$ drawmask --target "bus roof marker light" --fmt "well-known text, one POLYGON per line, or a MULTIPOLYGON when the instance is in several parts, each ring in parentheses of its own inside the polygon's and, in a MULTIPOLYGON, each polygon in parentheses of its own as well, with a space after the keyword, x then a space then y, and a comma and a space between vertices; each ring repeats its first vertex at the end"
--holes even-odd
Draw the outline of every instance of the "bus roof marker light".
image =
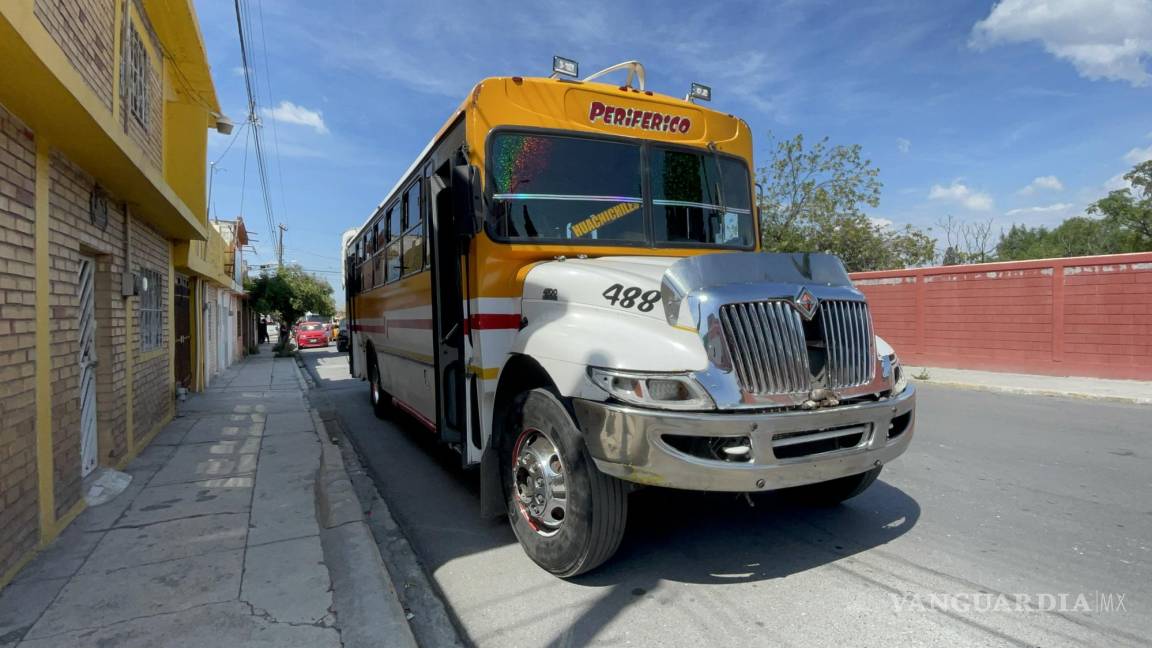
POLYGON ((553 73, 550 78, 556 78, 561 75, 575 78, 579 76, 578 69, 578 62, 574 60, 558 56, 553 56, 553 73))
POLYGON ((698 100, 710 102, 712 95, 712 90, 710 86, 692 82, 689 94, 685 98, 686 101, 694 100, 698 100))

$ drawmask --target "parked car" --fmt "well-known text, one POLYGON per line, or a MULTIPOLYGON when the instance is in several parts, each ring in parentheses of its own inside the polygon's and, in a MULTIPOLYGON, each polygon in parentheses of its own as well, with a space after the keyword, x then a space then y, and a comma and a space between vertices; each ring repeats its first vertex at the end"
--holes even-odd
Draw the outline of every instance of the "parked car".
POLYGON ((327 347, 330 341, 327 332, 322 323, 310 322, 303 322, 297 326, 296 337, 296 342, 299 348, 316 347, 327 347))
POLYGON ((349 350, 349 333, 347 323, 347 319, 340 319, 337 325, 337 336, 336 340, 337 344, 337 350, 340 352, 345 352, 349 350))

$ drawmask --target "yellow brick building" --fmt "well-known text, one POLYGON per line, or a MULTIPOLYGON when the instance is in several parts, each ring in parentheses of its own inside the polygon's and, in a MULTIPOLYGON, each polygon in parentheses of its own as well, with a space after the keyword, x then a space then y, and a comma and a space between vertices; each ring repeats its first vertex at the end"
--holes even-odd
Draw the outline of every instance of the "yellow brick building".
POLYGON ((37 550, 52 540, 84 507, 83 480, 97 468, 124 466, 173 415, 177 365, 195 356, 194 335, 175 335, 176 330, 196 331, 195 293, 202 280, 229 282, 220 263, 196 251, 223 244, 206 219, 205 164, 208 129, 229 127, 219 108, 191 0, 5 0, 0 3, 0 587, 7 583, 37 550))

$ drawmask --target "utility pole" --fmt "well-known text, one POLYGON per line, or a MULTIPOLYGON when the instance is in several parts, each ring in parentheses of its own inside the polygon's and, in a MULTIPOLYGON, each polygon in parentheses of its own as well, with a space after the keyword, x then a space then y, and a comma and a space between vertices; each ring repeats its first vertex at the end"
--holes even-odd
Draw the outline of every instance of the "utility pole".
POLYGON ((283 239, 284 233, 288 228, 281 222, 278 226, 279 230, 278 235, 278 244, 277 248, 278 266, 279 270, 283 268, 283 239))

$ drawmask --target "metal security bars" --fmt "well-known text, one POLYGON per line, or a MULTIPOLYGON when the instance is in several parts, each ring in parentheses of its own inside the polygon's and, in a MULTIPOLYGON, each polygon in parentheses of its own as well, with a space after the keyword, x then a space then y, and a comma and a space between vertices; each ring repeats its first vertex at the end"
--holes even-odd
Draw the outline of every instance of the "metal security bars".
POLYGON ((783 394, 809 391, 811 377, 803 325, 799 314, 789 303, 782 300, 724 305, 720 310, 721 322, 741 386, 745 392, 759 394, 783 394))
POLYGON ((820 306, 821 327, 826 347, 826 369, 825 384, 830 389, 842 389, 863 385, 871 381, 875 367, 873 347, 874 339, 867 303, 852 301, 825 301, 820 306))
POLYGON ((723 305, 720 310, 720 320, 741 389, 748 394, 805 394, 818 384, 831 389, 842 389, 864 385, 871 381, 874 373, 874 346, 871 322, 867 303, 854 301, 823 301, 819 307, 816 327, 810 327, 809 333, 822 339, 808 339, 801 316, 790 301, 775 300, 723 305), (817 360, 817 375, 813 375, 808 346, 824 352, 823 372, 817 360))

